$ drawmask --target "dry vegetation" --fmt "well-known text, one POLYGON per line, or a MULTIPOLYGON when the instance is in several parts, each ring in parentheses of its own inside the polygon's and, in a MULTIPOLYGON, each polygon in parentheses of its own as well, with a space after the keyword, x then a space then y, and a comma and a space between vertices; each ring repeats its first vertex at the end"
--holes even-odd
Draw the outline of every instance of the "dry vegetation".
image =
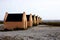
POLYGON ((0 24, 3 24, 3 21, 0 21, 0 24))
POLYGON ((42 24, 50 25, 55 26, 60 26, 60 22, 42 22, 42 24))

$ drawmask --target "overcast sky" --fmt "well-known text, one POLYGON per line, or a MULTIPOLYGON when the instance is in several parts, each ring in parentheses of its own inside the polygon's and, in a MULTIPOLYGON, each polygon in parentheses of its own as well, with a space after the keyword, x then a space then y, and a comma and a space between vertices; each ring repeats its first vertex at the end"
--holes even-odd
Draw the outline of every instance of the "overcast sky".
POLYGON ((5 12, 9 12, 10 13, 15 12, 13 13, 18 12, 20 13, 25 11, 27 13, 25 14, 30 14, 30 13, 38 15, 44 20, 60 20, 60 0, 0 0, 0 20, 3 20, 5 15, 5 12))

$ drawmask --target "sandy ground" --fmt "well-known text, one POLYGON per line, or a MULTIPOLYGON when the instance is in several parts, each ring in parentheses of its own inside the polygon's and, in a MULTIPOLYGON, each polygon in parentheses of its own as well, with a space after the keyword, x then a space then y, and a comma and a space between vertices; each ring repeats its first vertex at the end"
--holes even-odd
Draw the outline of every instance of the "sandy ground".
MULTIPOLYGON (((4 32, 0 31, 0 40, 60 40, 60 27, 56 26, 52 26, 44 25, 37 25, 39 26, 35 26, 27 29, 28 30, 24 30, 12 31, 2 31, 4 32)), ((0 27, 4 25, 2 24, 1 24, 0 27)))

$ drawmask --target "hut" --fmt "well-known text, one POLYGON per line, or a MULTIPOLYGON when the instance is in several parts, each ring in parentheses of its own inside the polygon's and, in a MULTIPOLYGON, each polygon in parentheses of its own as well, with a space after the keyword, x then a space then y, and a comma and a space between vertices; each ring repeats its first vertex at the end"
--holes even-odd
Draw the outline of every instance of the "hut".
POLYGON ((43 23, 42 22, 42 18, 38 17, 39 21, 39 24, 43 23))
POLYGON ((27 25, 28 27, 32 27, 33 24, 32 15, 31 13, 30 15, 26 15, 27 19, 27 25))
POLYGON ((36 17, 36 25, 40 24, 39 23, 39 19, 37 15, 36 17))
POLYGON ((27 22, 26 13, 25 12, 21 13, 10 13, 6 12, 4 19, 4 29, 11 30, 18 28, 19 29, 24 28, 22 29, 27 29, 27 22))
POLYGON ((34 26, 36 26, 36 16, 34 15, 32 15, 33 25, 34 26))

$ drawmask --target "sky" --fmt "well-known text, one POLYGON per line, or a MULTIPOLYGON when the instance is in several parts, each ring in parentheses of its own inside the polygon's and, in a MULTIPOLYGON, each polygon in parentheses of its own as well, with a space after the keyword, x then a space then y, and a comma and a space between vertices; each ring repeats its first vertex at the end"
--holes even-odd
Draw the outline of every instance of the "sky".
POLYGON ((5 12, 12 13, 21 13, 26 12, 26 14, 30 14, 30 12, 33 16, 34 14, 39 16, 43 19, 41 20, 60 20, 60 0, 0 0, 0 20, 4 20, 5 12))

